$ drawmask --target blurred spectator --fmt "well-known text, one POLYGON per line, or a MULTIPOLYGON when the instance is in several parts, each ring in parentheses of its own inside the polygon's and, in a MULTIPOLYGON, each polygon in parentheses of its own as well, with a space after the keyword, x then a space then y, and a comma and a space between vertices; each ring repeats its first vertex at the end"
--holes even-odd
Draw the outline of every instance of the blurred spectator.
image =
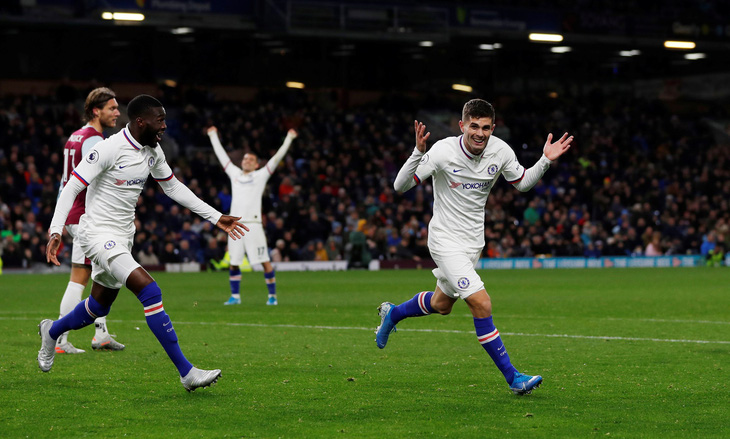
POLYGON ((160 261, 158 257, 154 252, 151 244, 148 243, 142 246, 142 250, 137 254, 137 261, 143 266, 156 266, 160 265, 160 261))
POLYGON ((179 243, 180 247, 178 254, 180 261, 185 263, 190 262, 201 262, 198 257, 195 251, 191 248, 189 241, 185 240, 181 240, 179 243))
POLYGON ((646 246, 644 253, 645 256, 661 256, 664 254, 662 250, 661 238, 662 238, 661 232, 657 231, 651 232, 651 239, 646 246))
POLYGON ((179 254, 179 251, 172 242, 166 242, 163 250, 160 254, 159 258, 159 262, 163 264, 168 263, 176 263, 183 262, 179 254))
POLYGON ((314 260, 319 261, 325 261, 329 260, 329 256, 327 250, 324 245, 324 244, 321 240, 317 240, 315 244, 314 256, 314 260))

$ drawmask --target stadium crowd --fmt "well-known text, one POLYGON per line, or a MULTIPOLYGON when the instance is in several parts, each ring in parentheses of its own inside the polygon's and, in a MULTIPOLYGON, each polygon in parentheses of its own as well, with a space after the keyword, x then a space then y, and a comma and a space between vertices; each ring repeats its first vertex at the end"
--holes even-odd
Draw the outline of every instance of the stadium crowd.
MULTIPOLYGON (((559 163, 555 163, 534 190, 522 194, 503 180, 493 187, 485 215, 486 229, 484 257, 577 256, 699 254, 711 257, 723 254, 730 240, 730 148, 692 111, 671 111, 664 103, 596 91, 580 97, 543 98, 533 97, 496 99, 497 127, 494 134, 512 144, 522 164, 529 167, 539 158, 547 132, 575 134, 574 146, 559 163)), ((326 98, 298 91, 262 92, 249 103, 219 101, 201 89, 191 89, 183 94, 172 89, 160 89, 160 98, 168 111, 168 128, 162 145, 177 177, 203 199, 225 213, 231 204, 230 184, 215 157, 204 129, 214 123, 235 164, 250 150, 258 154, 262 163, 274 154, 289 127, 298 129, 300 135, 270 180, 263 202, 264 222, 273 261, 322 260, 416 259, 429 258, 426 242, 433 198, 430 180, 401 196, 391 188, 397 172, 414 147, 413 120, 420 110, 440 110, 458 117, 462 103, 442 101, 423 109, 423 103, 400 96, 385 96, 377 104, 346 108, 333 95, 326 98)), ((5 268, 45 264, 45 246, 63 166, 62 149, 68 135, 83 125, 80 112, 86 92, 66 85, 48 95, 5 96, 0 102, 0 254, 5 268)), ((225 257, 226 235, 169 199, 151 180, 138 201, 134 255, 146 266, 174 262, 197 262, 216 266, 225 257)))

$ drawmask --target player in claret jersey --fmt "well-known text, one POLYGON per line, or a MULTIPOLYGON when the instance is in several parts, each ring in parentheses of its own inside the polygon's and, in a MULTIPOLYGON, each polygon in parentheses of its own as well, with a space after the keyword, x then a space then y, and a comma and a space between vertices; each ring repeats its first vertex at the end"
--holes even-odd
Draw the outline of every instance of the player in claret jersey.
MULTIPOLYGON (((109 88, 102 87, 92 90, 86 98, 84 113, 87 124, 72 134, 64 147, 64 165, 61 188, 67 184, 72 172, 86 154, 91 151, 92 147, 103 139, 103 128, 115 128, 117 119, 120 115, 115 93, 109 88)), ((82 294, 88 283, 91 273, 91 262, 82 252, 78 238, 78 225, 80 217, 85 211, 85 201, 86 193, 84 189, 76 198, 66 221, 65 228, 67 232, 73 239, 71 258, 72 265, 70 279, 60 305, 60 319, 70 312, 81 300, 82 294)), ((92 349, 122 350, 125 346, 112 338, 108 331, 105 316, 95 319, 95 335, 92 341, 92 349)), ((74 354, 86 352, 75 347, 68 341, 66 331, 57 339, 56 352, 74 354)))
POLYGON ((475 99, 465 103, 459 125, 463 134, 438 141, 426 153, 426 142, 430 135, 423 124, 415 120, 416 147, 397 175, 394 186, 398 192, 404 192, 432 176, 434 194, 433 217, 429 224, 428 245, 431 254, 438 267, 433 272, 437 280, 435 291, 425 291, 417 294, 411 299, 397 306, 389 302, 383 302, 377 310, 382 322, 376 330, 376 342, 379 348, 384 348, 396 324, 406 318, 427 315, 434 312, 445 315, 450 313, 457 298, 463 299, 471 311, 478 340, 503 374, 511 390, 516 394, 528 394, 542 382, 541 375, 531 376, 519 373, 512 364, 493 321, 491 300, 480 277, 474 270, 484 246, 484 211, 489 192, 500 175, 520 191, 530 190, 548 169, 551 163, 568 150, 573 139, 567 132, 557 142, 552 142, 552 134, 548 134, 542 156, 533 167, 526 169, 519 163, 514 152, 506 142, 492 135, 494 128, 495 112, 491 104, 481 99, 475 99))
POLYGON ((215 383, 221 375, 221 370, 202 370, 194 367, 182 353, 171 321, 163 308, 161 290, 155 281, 134 259, 130 253, 135 231, 134 219, 136 202, 150 174, 169 197, 211 222, 235 238, 241 238, 248 229, 238 222, 239 218, 222 214, 198 198, 175 177, 158 143, 166 129, 166 113, 161 103, 152 96, 139 95, 128 104, 129 124, 120 132, 97 144, 84 158, 72 173, 59 198, 50 227, 47 260, 58 265, 57 254, 60 242, 60 234, 76 196, 87 186, 86 211, 79 221, 79 238, 82 251, 92 262, 92 274, 93 284, 90 296, 75 307, 73 311, 57 321, 43 320, 39 325, 41 344, 37 359, 42 371, 49 372, 54 362, 56 340, 63 332, 87 326, 97 318, 108 314, 120 288, 124 285, 134 293, 143 306, 147 323, 177 369, 184 388, 189 391, 215 383))

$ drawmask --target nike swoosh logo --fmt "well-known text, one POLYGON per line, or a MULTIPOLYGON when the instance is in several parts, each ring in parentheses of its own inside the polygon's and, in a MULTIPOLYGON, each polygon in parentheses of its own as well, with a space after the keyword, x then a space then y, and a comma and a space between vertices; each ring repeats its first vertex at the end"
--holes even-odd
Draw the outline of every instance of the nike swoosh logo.
POLYGON ((455 169, 454 168, 453 173, 457 173, 461 171, 462 170, 464 169, 455 169))
POLYGON ((168 321, 168 322, 163 324, 163 326, 168 326, 171 322, 172 321, 168 321))
POLYGON ((502 346, 497 349, 499 351, 505 347, 503 346, 502 346))
POLYGON ((125 166, 120 165, 119 168, 120 169, 122 169, 128 166, 129 165, 123 165, 125 166))

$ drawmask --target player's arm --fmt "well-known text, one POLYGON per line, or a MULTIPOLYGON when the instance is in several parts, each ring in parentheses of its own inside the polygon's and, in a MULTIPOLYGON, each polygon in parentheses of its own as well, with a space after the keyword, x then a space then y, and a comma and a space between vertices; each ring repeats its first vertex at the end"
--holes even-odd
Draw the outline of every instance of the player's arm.
POLYGON ((207 131, 208 137, 209 137, 215 153, 221 165, 227 173, 230 169, 237 169, 237 167, 233 164, 221 143, 215 126, 211 126, 207 131))
POLYGON ((163 156, 159 156, 154 169, 153 177, 158 183, 166 194, 173 200, 214 224, 227 233, 234 239, 238 239, 244 236, 245 231, 250 231, 246 226, 238 222, 241 217, 233 217, 228 215, 224 215, 202 200, 197 197, 190 189, 176 178, 163 156), (157 177, 154 175, 166 175, 166 177, 157 177))
POLYGON ((297 133, 294 129, 290 129, 287 133, 287 135, 283 143, 272 158, 268 161, 266 167, 269 173, 272 174, 280 162, 286 154, 293 140, 297 137, 297 133))
POLYGON ((549 168, 551 163, 568 150, 573 139, 573 136, 568 137, 568 133, 566 133, 557 141, 552 144, 552 134, 549 134, 543 150, 543 154, 539 160, 531 168, 524 170, 521 178, 511 182, 506 174, 505 177, 517 189, 523 192, 527 191, 534 187, 535 185, 549 168))
POLYGON ((78 194, 91 184, 100 173, 112 166, 115 156, 113 152, 103 148, 96 148, 86 155, 80 163, 72 172, 69 180, 63 188, 59 196, 49 230, 49 241, 46 247, 47 262, 60 265, 57 259, 57 252, 60 245, 61 235, 69 213, 78 194))
POLYGON ((431 175, 433 169, 428 169, 425 174, 418 172, 419 165, 423 161, 427 161, 423 165, 427 165, 428 158, 424 158, 426 151, 426 141, 430 136, 430 132, 426 132, 426 128, 424 124, 414 120, 415 135, 416 139, 416 146, 412 154, 406 161, 397 174, 394 184, 394 189, 399 192, 402 193, 421 183, 421 179, 424 179, 431 175))
POLYGON ((69 180, 63 188, 57 202, 56 206, 49 230, 49 240, 46 249, 47 262, 56 265, 61 265, 57 258, 57 253, 60 246, 62 232, 69 213, 78 194, 87 187, 87 183, 80 178, 74 171, 69 180))

